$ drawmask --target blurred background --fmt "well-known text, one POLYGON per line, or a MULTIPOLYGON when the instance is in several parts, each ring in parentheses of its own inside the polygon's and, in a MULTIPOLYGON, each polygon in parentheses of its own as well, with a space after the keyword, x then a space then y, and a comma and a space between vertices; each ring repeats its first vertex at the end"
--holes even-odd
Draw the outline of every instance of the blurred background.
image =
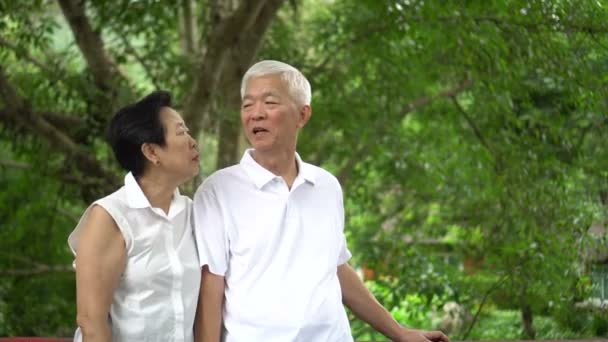
MULTIPOLYGON (((122 175, 102 137, 107 120, 118 108, 158 88, 172 91, 175 104, 197 138, 202 153, 200 177, 181 190, 190 196, 203 179, 216 169, 236 163, 247 146, 239 129, 240 79, 245 70, 259 59, 278 59, 296 66, 311 80, 313 91, 313 117, 300 135, 298 151, 304 160, 324 167, 338 177, 344 188, 348 244, 354 256, 352 261, 377 297, 403 325, 447 331, 453 339, 546 339, 608 337, 608 0, 498 0, 494 1, 354 0, 116 0, 0 0, 0 336, 71 336, 75 327, 75 288, 71 254, 65 241, 88 203, 122 186, 122 175)), ((352 328, 356 340, 383 340, 353 317, 352 328)))

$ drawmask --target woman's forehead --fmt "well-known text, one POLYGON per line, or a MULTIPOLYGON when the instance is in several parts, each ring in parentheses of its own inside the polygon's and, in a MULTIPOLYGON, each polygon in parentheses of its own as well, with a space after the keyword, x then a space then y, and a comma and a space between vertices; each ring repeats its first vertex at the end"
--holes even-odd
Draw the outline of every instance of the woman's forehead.
POLYGON ((172 108, 170 107, 162 107, 160 112, 161 116, 161 119, 166 122, 174 122, 183 123, 183 120, 180 114, 172 108))

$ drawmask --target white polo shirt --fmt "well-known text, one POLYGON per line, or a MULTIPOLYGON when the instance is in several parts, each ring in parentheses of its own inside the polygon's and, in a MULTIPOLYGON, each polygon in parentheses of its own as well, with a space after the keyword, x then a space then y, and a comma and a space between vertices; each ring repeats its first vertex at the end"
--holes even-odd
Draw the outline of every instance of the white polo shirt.
POLYGON ((194 212, 195 232, 201 266, 207 265, 212 273, 226 277, 223 328, 224 341, 253 341, 276 342, 295 341, 309 342, 320 341, 352 341, 349 324, 342 302, 341 291, 336 268, 347 261, 351 255, 347 248, 343 232, 344 218, 342 191, 337 179, 325 170, 304 162, 296 155, 299 171, 290 191, 283 179, 259 165, 252 157, 250 149, 245 152, 240 164, 217 171, 200 186, 194 197, 194 212))

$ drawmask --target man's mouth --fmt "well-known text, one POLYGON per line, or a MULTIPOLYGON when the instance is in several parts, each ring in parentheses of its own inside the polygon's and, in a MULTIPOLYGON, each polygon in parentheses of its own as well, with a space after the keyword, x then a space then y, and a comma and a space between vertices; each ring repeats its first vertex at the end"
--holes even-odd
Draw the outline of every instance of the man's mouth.
POLYGON ((259 133, 262 133, 267 132, 269 131, 264 128, 260 127, 254 127, 252 130, 253 134, 256 135, 259 133))

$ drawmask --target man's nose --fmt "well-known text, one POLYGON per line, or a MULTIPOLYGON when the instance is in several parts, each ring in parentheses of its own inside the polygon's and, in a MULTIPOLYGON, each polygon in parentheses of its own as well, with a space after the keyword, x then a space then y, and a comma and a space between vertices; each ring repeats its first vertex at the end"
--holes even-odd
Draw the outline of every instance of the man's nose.
POLYGON ((252 119, 257 120, 263 119, 266 115, 265 109, 263 103, 255 103, 252 109, 252 119))

